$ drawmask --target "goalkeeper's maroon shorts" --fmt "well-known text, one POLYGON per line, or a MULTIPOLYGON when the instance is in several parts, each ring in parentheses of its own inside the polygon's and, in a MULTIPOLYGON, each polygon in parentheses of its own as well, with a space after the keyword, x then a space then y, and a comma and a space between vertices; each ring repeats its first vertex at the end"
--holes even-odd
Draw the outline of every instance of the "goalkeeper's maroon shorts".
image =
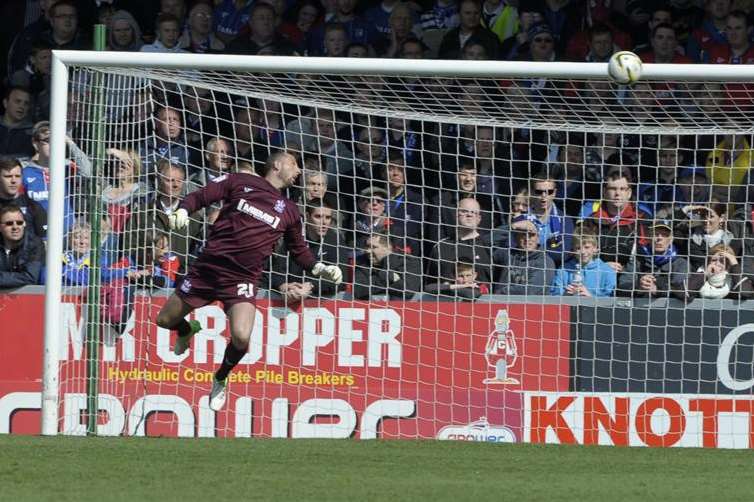
POLYGON ((175 292, 184 302, 193 308, 198 308, 219 300, 222 304, 226 313, 232 305, 239 303, 250 303, 255 305, 256 288, 253 283, 210 283, 202 279, 196 270, 191 270, 177 286, 175 292))

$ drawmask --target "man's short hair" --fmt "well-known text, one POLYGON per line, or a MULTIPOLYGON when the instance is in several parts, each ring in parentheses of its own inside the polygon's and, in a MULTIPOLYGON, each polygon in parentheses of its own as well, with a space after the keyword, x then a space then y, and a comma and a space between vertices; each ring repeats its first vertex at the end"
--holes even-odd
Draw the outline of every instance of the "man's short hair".
POLYGON ((24 86, 18 85, 11 85, 13 86, 9 86, 4 94, 4 99, 9 99, 11 95, 14 91, 20 91, 25 93, 31 97, 31 93, 30 89, 24 86))
POLYGON ((747 27, 751 24, 747 15, 743 10, 738 9, 730 11, 727 17, 731 17, 735 18, 742 19, 747 27))
POLYGON ((615 166, 608 170, 608 171, 604 178, 604 182, 605 184, 610 181, 614 181, 622 178, 626 179, 629 185, 633 185, 633 176, 631 172, 627 167, 623 166, 615 166))
POLYGON ((594 233, 588 232, 579 232, 573 234, 572 241, 572 250, 575 251, 584 245, 590 243, 598 247, 599 247, 599 241, 598 237, 594 233))
POLYGON ((590 39, 598 35, 609 34, 612 38, 613 33, 609 26, 603 23, 596 23, 590 28, 589 33, 590 39))
POLYGON ((55 17, 57 9, 60 7, 67 6, 74 9, 78 15, 78 8, 76 4, 73 0, 59 0, 50 5, 48 13, 49 17, 55 17))
POLYGON ((269 173, 273 166, 275 162, 281 160, 290 155, 287 151, 279 150, 272 153, 263 164, 259 163, 256 167, 256 171, 260 176, 265 177, 269 173))
POLYGON ((2 157, 0 160, 0 173, 9 171, 16 168, 21 168, 21 165, 18 159, 10 157, 2 157))
POLYGON ((333 31, 342 31, 347 37, 348 33, 346 28, 344 24, 337 22, 327 22, 324 28, 324 34, 325 36, 329 33, 333 31))
POLYGON ((303 173, 303 177, 304 185, 313 177, 322 177, 326 185, 328 181, 328 173, 325 171, 309 169, 304 169, 303 173))
POLYGON ((670 24, 668 23, 660 23, 652 29, 651 35, 651 39, 655 37, 658 30, 663 29, 667 29, 672 30, 675 36, 676 34, 675 28, 670 24))
POLYGON ((429 49, 422 41, 415 37, 412 36, 401 42, 399 53, 402 57, 405 53, 405 48, 407 44, 414 44, 418 45, 421 49, 424 54, 429 49))
POLYGON ((265 9, 269 10, 273 15, 273 16, 277 17, 277 14, 273 6, 268 3, 264 2, 254 2, 253 6, 249 12, 249 20, 260 10, 265 9))
POLYGON ((256 175, 257 173, 254 167, 250 162, 244 161, 238 161, 236 164, 235 172, 239 173, 243 173, 256 175))
POLYGON ((159 27, 161 25, 168 22, 173 22, 180 28, 180 20, 175 16, 173 14, 160 12, 157 16, 155 22, 155 26, 159 27))
POLYGON ((5 215, 11 213, 19 213, 23 214, 21 207, 14 203, 10 203, 0 207, 0 219, 5 215))
POLYGON ((324 208, 329 209, 334 211, 336 209, 327 200, 320 198, 316 198, 307 202, 305 208, 306 215, 310 215, 313 211, 317 209, 324 208))
POLYGON ((456 274, 458 274, 468 272, 474 272, 474 266, 472 263, 463 261, 459 261, 456 265, 456 274))
POLYGON ((175 169, 181 171, 185 180, 186 175, 186 171, 184 167, 180 164, 171 162, 169 159, 162 158, 164 159, 159 159, 156 165, 156 170, 160 175, 165 176, 169 169, 175 169))

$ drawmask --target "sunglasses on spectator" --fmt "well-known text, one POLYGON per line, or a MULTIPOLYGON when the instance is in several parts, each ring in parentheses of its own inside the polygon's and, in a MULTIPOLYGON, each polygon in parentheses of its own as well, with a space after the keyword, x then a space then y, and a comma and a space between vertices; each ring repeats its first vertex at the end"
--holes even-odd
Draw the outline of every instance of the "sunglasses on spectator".
POLYGON ((4 227, 5 226, 9 226, 7 227, 14 226, 22 226, 26 223, 25 222, 24 220, 10 220, 8 221, 3 222, 4 227))
POLYGON ((538 195, 553 195, 556 193, 556 189, 533 189, 534 193, 538 195))

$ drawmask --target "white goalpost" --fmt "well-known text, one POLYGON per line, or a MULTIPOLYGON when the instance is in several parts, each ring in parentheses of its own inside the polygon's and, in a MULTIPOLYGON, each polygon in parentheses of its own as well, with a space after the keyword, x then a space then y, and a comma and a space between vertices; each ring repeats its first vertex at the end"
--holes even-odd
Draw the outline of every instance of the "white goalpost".
MULTIPOLYGON (((583 225, 582 205, 601 202, 610 168, 630 166, 638 224, 632 249, 613 251, 624 272, 658 219, 689 227, 680 207, 709 204, 710 197, 727 193, 730 215, 748 210, 748 177, 723 176, 707 154, 725 152, 724 138, 745 136, 753 153, 754 68, 744 65, 644 65, 640 83, 630 88, 609 82, 606 64, 372 59, 53 51, 41 434, 174 435, 185 437, 374 437, 598 444, 754 447, 739 419, 754 410, 746 367, 754 362, 748 331, 748 302, 702 299, 683 293, 644 297, 623 290, 618 276, 613 294, 595 298, 550 294, 555 269, 571 259, 569 224, 583 225), (209 375, 224 352, 225 317, 220 306, 206 306, 192 314, 205 328, 186 356, 173 356, 171 334, 153 323, 160 305, 201 250, 218 207, 192 214, 192 227, 179 235, 160 226, 174 199, 226 173, 215 169, 228 157, 227 172, 252 168, 274 150, 293 151, 304 173, 291 193, 314 237, 320 197, 332 212, 333 244, 349 285, 296 302, 284 292, 295 281, 307 282, 282 249, 277 249, 262 283, 251 346, 231 382, 228 409, 216 414, 208 409, 209 375), (563 221, 544 239, 553 258, 538 289, 513 289, 511 215, 520 196, 534 213, 536 181, 549 182, 563 221), (659 201, 653 176, 674 151, 678 190, 659 201), (83 175, 68 159, 67 141, 76 145, 93 162, 92 176, 83 175), (478 218, 472 252, 467 263, 463 210, 478 218), (366 251, 384 233, 390 253, 381 265, 366 251), (471 297, 461 296, 456 283, 467 265, 475 285, 471 297), (568 176, 576 176, 585 187, 577 196, 566 190, 568 176), (326 195, 308 196, 316 175, 326 195), (463 170, 473 171, 473 188, 463 188, 463 170), (75 247, 84 234, 96 253, 75 247), (383 196, 383 214, 369 206, 383 196), (127 162, 131 173, 127 182, 120 171, 127 162), (582 157, 577 169, 569 154, 582 157), (466 197, 477 206, 461 206, 466 197)), ((750 231, 745 220, 729 226, 743 247, 739 259, 746 264, 750 231)))

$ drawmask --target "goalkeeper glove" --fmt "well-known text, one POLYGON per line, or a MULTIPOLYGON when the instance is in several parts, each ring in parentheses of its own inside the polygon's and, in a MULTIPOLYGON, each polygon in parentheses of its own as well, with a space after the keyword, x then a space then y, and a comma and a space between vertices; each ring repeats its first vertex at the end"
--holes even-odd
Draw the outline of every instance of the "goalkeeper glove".
POLYGON ((180 208, 172 212, 169 216, 169 225, 172 230, 178 230, 182 229, 187 226, 189 220, 189 216, 187 210, 182 208, 180 208))
POLYGON ((338 266, 334 265, 327 265, 321 262, 317 262, 314 266, 311 271, 312 275, 320 277, 326 279, 335 283, 336 285, 341 283, 343 278, 342 272, 338 266))

